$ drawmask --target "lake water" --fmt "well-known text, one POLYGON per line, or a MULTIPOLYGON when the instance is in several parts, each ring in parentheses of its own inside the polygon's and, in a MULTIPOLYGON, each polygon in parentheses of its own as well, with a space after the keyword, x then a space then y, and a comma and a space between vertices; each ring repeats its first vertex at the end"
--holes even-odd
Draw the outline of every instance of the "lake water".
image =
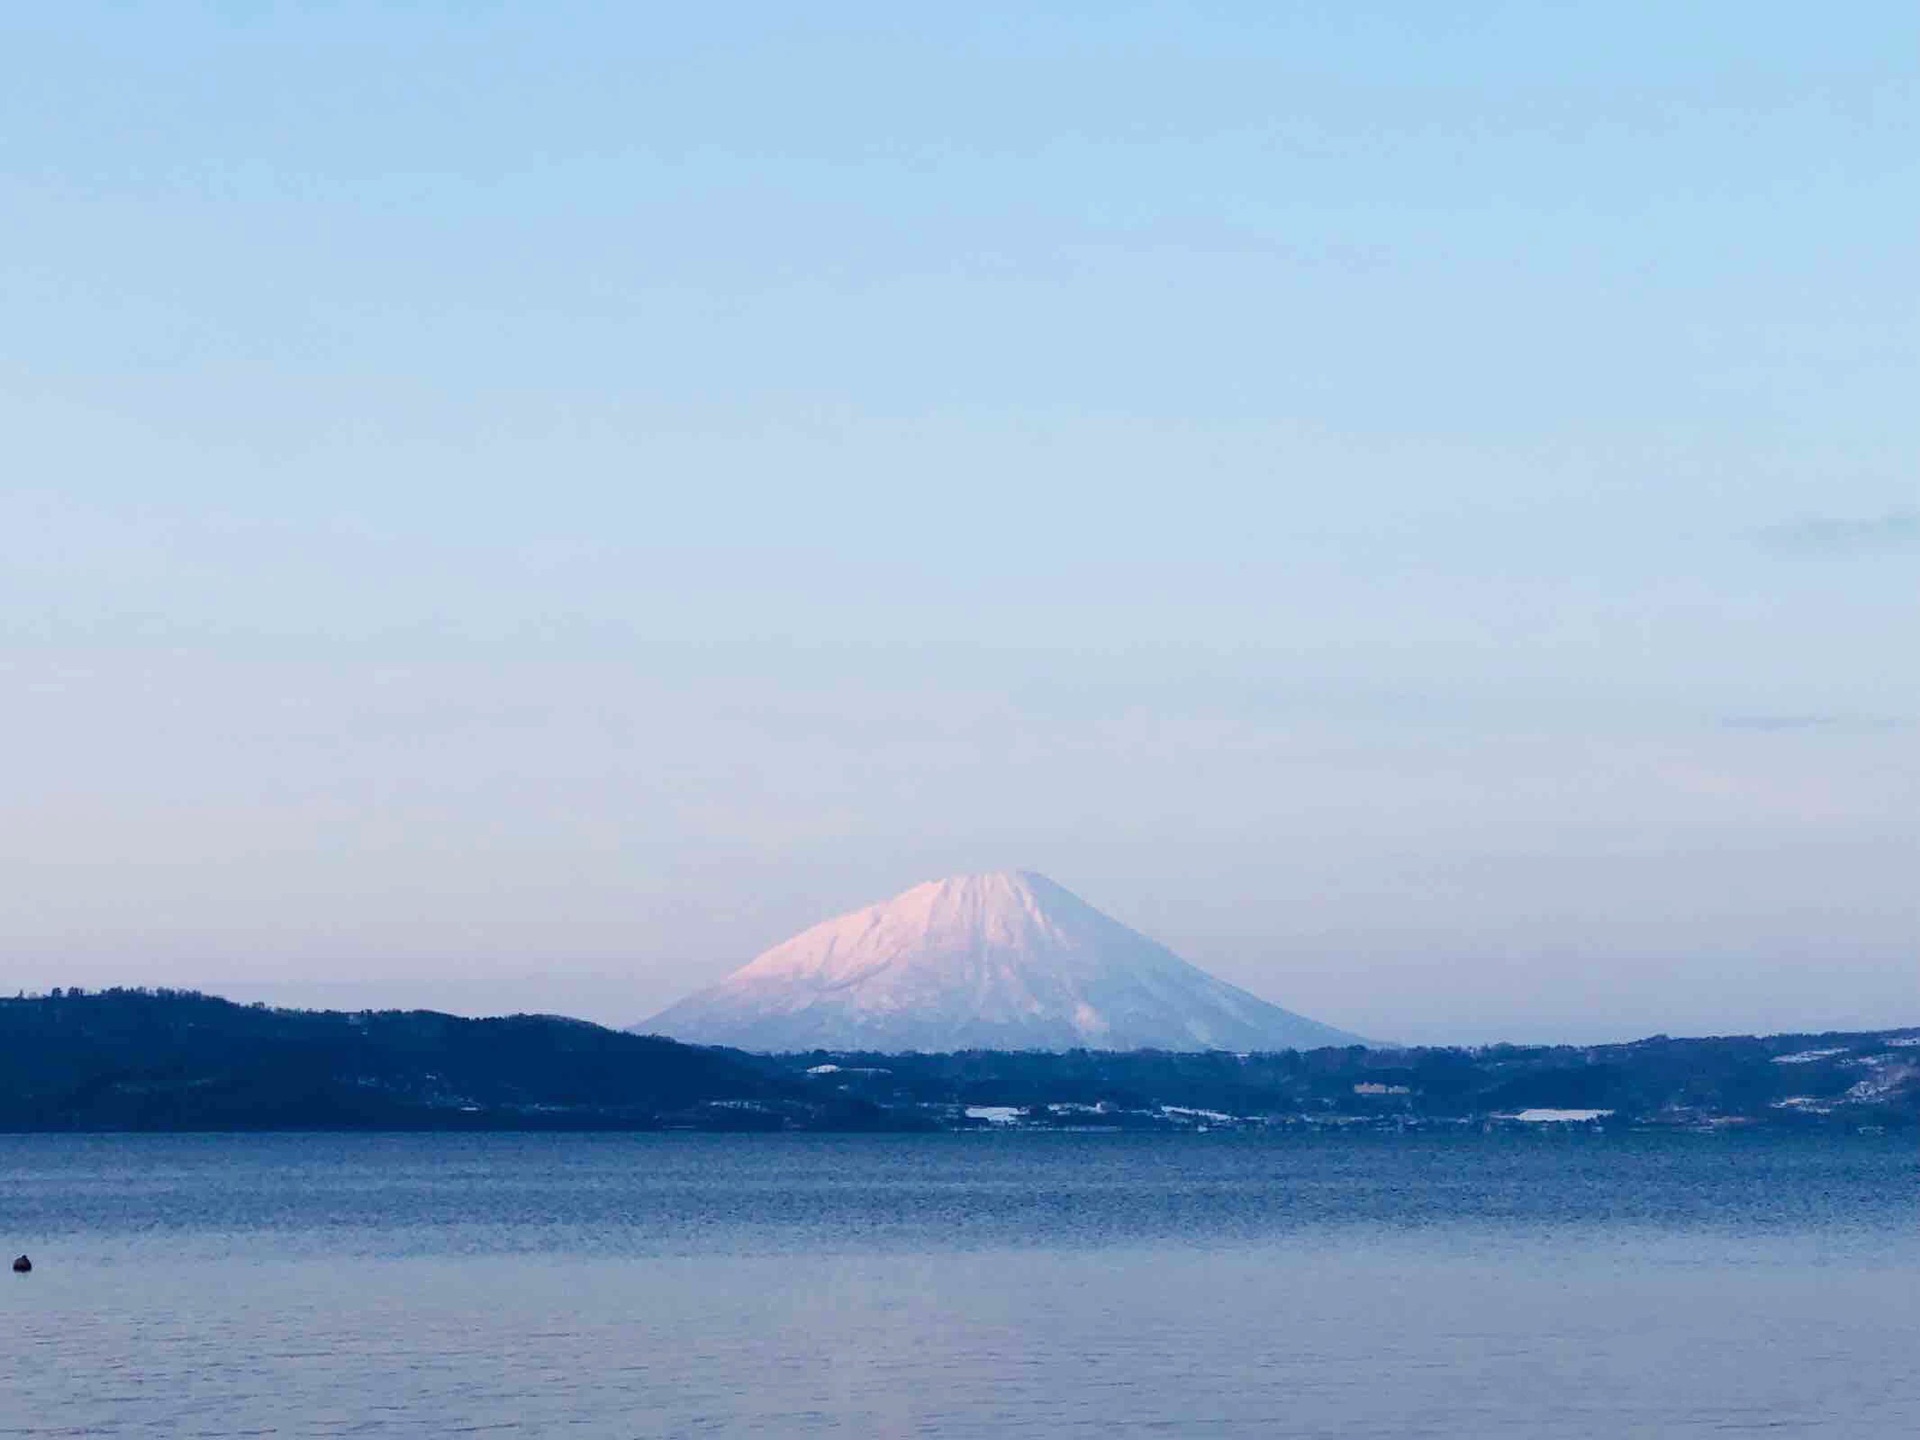
POLYGON ((0 1137, 0 1247, 34 1256, 33 1275, 0 1275, 0 1436, 539 1435, 1454 1437, 1904 1436, 1920 1432, 1920 1158, 1901 1138, 1718 1136, 1269 1137, 1232 1135, 0 1137))

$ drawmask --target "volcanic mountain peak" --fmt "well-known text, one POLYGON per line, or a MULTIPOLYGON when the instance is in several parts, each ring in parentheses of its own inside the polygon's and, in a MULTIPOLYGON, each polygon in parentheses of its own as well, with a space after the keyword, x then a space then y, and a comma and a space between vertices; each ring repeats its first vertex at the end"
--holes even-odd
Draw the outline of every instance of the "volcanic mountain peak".
POLYGON ((1357 1043, 1353 1037, 1293 1014, 1207 974, 1037 873, 1012 871, 954 877, 915 886, 890 900, 818 924, 769 950, 719 983, 635 1027, 685 1040, 763 1050, 893 1050, 1130 1048, 1266 1050, 1357 1043))
POLYGON ((830 986, 857 984, 889 968, 934 963, 961 966, 991 958, 1003 964, 1046 954, 1058 955, 1084 949, 1089 932, 1102 925, 1121 928, 1046 877, 1029 872, 1012 871, 954 877, 921 884, 890 900, 821 923, 764 953, 732 978, 788 976, 830 986))

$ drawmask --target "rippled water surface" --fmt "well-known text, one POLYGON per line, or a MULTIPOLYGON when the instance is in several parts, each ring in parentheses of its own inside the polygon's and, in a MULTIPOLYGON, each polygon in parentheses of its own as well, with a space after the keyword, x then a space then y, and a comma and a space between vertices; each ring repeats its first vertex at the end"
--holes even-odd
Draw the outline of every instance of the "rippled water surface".
POLYGON ((334 1435, 1340 1436, 1344 1437, 1901 1436, 1920 1432, 1920 1161, 1910 1140, 1707 1136, 1340 1137, 960 1135, 856 1138, 774 1136, 0 1137, 0 1247, 33 1254, 34 1274, 0 1277, 0 1435, 334 1435))

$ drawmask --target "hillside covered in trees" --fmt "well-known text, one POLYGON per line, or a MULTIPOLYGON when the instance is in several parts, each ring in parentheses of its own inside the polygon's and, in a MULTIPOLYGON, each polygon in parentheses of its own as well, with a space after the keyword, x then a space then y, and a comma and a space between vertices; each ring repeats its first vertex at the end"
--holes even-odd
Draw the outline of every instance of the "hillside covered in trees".
POLYGON ((190 992, 115 990, 0 999, 0 1130, 597 1129, 808 1130, 1328 1128, 1403 1129, 1469 1124, 1880 1129, 1920 1127, 1920 1031, 1643 1041, 1599 1047, 1337 1048, 1264 1054, 1136 1052, 755 1055, 633 1035, 551 1015, 470 1020, 433 1012, 315 1012, 242 1005, 190 992))
POLYGON ((433 1012, 314 1012, 247 1006, 189 992, 115 990, 0 1000, 0 1129, 162 1130, 650 1127, 712 1098, 749 1101, 780 1094, 782 1080, 743 1056, 625 1034, 579 1021, 537 1015, 473 1021, 433 1012))

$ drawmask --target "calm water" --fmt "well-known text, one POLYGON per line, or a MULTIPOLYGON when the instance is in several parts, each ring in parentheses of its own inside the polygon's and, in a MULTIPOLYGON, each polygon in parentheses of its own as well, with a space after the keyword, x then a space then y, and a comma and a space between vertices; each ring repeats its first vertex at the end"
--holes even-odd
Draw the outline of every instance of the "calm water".
POLYGON ((1483 1437, 1908 1436, 1920 1427, 1920 1159, 1909 1140, 1705 1136, 1397 1138, 1000 1136, 913 1137, 0 1137, 0 1249, 32 1252, 34 1275, 0 1275, 0 1435, 537 1435, 1483 1437))

